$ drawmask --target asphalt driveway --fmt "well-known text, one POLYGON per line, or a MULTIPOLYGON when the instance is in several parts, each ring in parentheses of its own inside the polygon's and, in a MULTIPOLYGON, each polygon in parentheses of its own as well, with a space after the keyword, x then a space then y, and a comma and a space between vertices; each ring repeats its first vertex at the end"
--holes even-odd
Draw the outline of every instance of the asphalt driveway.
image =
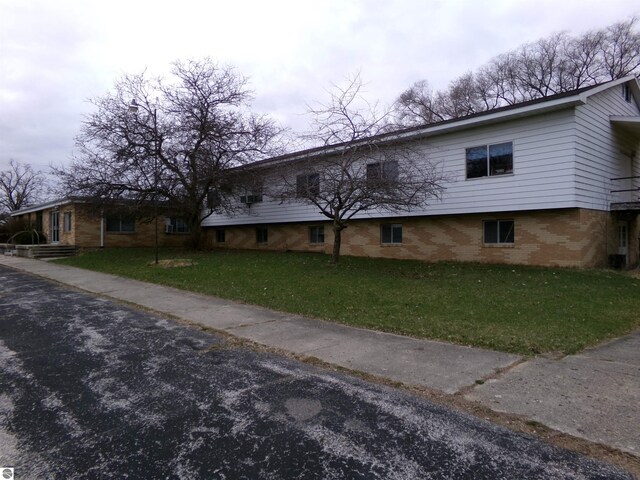
POLYGON ((557 478, 620 479, 633 477, 618 469, 548 445, 398 391, 319 369, 274 355, 235 346, 220 337, 198 329, 67 288, 0 266, 0 466, 15 466, 16 478, 306 478, 420 479, 439 478, 557 478))

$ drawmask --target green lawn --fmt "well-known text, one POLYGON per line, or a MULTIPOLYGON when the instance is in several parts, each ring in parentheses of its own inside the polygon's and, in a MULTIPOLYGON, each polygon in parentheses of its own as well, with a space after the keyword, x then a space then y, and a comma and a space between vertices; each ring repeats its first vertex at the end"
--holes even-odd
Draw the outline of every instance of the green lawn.
POLYGON ((108 249, 58 261, 65 264, 101 271, 180 288, 357 326, 522 354, 558 351, 572 353, 610 338, 629 332, 640 325, 640 279, 615 271, 563 269, 454 263, 430 263, 366 258, 343 257, 338 268, 330 265, 328 257, 321 254, 235 251, 191 252, 162 249, 160 258, 187 258, 196 263, 192 266, 165 268, 148 265, 154 256, 152 250, 136 249, 108 249))

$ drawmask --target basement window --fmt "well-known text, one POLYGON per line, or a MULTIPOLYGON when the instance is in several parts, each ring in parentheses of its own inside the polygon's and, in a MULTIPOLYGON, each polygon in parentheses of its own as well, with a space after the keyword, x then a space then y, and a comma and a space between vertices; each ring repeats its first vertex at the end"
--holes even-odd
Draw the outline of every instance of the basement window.
POLYGON ((309 240, 310 244, 324 244, 325 240, 324 235, 324 226, 309 226, 309 240))
POLYGON ((402 224, 381 224, 381 244, 386 245, 402 244, 402 224))
POLYGON ((268 231, 267 227, 260 227, 256 228, 256 242, 259 244, 267 244, 268 242, 268 231))
POLYGON ((485 220, 483 223, 483 237, 485 245, 513 245, 515 237, 514 232, 514 220, 485 220))

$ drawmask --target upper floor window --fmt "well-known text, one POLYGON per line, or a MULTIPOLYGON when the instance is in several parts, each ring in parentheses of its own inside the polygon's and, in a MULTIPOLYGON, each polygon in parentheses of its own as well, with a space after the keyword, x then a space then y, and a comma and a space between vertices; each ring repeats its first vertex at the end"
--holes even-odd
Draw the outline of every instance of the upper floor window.
POLYGON ((500 175, 513 173, 513 146, 512 142, 508 142, 498 144, 477 146, 466 149, 466 166, 467 178, 475 178, 500 175))
POLYGON ((114 233, 133 233, 135 230, 135 223, 134 219, 125 217, 117 216, 111 216, 106 218, 106 231, 114 233))
POLYGON ((313 174, 308 174, 298 175, 296 178, 296 189, 297 197, 306 197, 318 195, 320 191, 320 179, 319 174, 315 173, 313 174))
POLYGON ((375 163, 367 164, 367 181, 369 182, 384 181, 393 182, 398 180, 399 172, 397 161, 385 161, 375 163))
POLYGON ((258 203, 263 201, 263 184, 260 182, 255 182, 251 187, 246 187, 245 191, 245 195, 241 195, 240 198, 241 203, 249 204, 258 203))
POLYGON ((183 219, 171 217, 166 220, 165 229, 165 233, 189 233, 190 230, 188 225, 183 219))
POLYGON ((624 99, 628 102, 631 102, 631 91, 630 87, 628 83, 626 83, 622 85, 623 91, 623 95, 624 99))

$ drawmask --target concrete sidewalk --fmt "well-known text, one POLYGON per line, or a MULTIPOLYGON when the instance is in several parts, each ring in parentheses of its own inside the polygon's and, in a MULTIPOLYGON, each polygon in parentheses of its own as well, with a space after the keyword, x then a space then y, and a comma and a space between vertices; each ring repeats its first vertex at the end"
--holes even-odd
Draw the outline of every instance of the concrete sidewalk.
POLYGON ((106 274, 24 258, 0 256, 0 264, 24 271, 87 291, 131 303, 221 331, 268 346, 319 359, 325 362, 411 385, 421 386, 453 394, 465 389, 465 398, 480 402, 494 410, 524 415, 560 431, 603 444, 640 456, 640 360, 640 332, 621 341, 559 360, 533 359, 517 365, 522 359, 515 355, 365 330, 283 313, 106 274), (512 369, 496 376, 497 372, 515 365, 512 369), (477 385, 477 380, 487 380, 483 385, 477 385))

